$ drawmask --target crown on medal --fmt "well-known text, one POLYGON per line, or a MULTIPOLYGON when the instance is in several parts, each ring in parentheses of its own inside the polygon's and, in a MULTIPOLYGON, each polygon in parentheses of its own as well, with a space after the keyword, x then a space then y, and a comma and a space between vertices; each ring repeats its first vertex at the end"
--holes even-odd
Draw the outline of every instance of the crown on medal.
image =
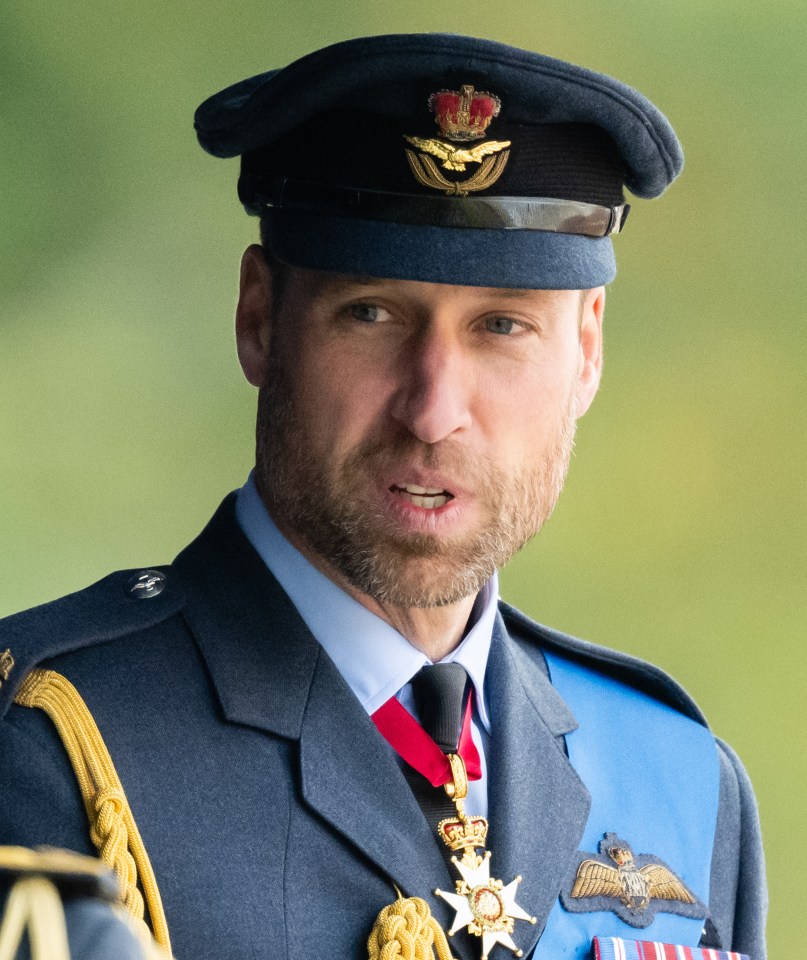
POLYGON ((443 841, 451 850, 456 851, 468 848, 485 847, 488 828, 488 822, 483 817, 472 817, 464 819, 449 818, 441 821, 438 825, 438 833, 443 841))
POLYGON ((442 90, 431 94, 428 104, 442 135, 448 139, 458 141, 465 141, 483 138, 490 123, 500 112, 501 102, 497 96, 487 92, 475 91, 472 85, 463 85, 459 91, 442 90))

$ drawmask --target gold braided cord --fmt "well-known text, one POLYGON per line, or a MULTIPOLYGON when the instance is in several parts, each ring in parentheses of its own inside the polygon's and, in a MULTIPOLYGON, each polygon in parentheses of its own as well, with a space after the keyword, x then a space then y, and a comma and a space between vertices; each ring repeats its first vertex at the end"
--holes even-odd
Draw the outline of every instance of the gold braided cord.
POLYGON ((27 932, 32 960, 70 960, 65 919, 60 896, 54 884, 43 877, 33 876, 17 881, 8 895, 5 912, 0 925, 0 960, 14 960, 27 932))
POLYGON ((170 939, 162 902, 153 869, 110 755, 92 716, 75 687, 64 677, 54 671, 35 669, 24 680, 14 700, 22 706, 42 709, 54 723, 74 769, 90 826, 90 837, 99 852, 100 859, 115 872, 122 890, 122 903, 129 915, 145 929, 143 895, 145 899, 155 940, 170 954, 170 939), (138 890, 138 878, 143 891, 138 890))
POLYGON ((379 912, 368 942, 368 960, 434 960, 434 949, 437 954, 437 960, 453 960, 445 933, 431 914, 428 904, 420 898, 400 898, 379 912))

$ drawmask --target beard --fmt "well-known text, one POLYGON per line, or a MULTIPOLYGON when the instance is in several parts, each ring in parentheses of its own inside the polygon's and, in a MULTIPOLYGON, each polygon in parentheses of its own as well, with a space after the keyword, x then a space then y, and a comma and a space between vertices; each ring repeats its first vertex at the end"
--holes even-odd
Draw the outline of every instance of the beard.
POLYGON ((294 400, 294 386, 278 362, 272 361, 268 384, 259 395, 256 477, 260 493, 278 527, 293 531, 302 542, 359 591, 381 604, 411 609, 452 604, 478 592, 498 568, 504 566, 538 531, 552 513, 564 483, 573 448, 576 422, 572 387, 540 455, 517 472, 505 471, 451 439, 427 445, 393 422, 388 436, 362 443, 339 462, 325 458, 317 459, 294 400), (435 470, 441 475, 460 477, 464 488, 475 492, 482 518, 474 531, 454 535, 404 531, 363 493, 372 489, 372 479, 404 464, 435 470))

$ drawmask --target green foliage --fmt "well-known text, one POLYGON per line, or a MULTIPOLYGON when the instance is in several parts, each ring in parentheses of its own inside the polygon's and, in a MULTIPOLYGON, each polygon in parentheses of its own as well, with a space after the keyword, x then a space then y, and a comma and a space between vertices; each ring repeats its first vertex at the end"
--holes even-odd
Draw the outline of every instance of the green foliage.
MULTIPOLYGON (((581 427, 568 488, 550 525, 505 573, 503 593, 542 621, 661 663, 697 696, 717 732, 736 745, 756 782, 767 840, 772 894, 771 956, 797 956, 800 932, 782 907, 802 885, 794 850, 805 837, 799 806, 806 789, 800 694, 804 670, 807 406, 801 381, 805 359, 796 276, 804 260, 802 158, 805 130, 804 8, 792 1, 763 8, 749 1, 652 5, 649 0, 426 3, 383 4, 183 0, 148 2, 5 0, 0 15, 0 170, 0 315, 3 324, 0 357, 0 615, 80 587, 112 568, 167 561, 199 528, 224 493, 242 482, 251 464, 254 397, 239 375, 231 331, 239 252, 257 233, 235 200, 236 164, 210 159, 196 147, 190 120, 196 103, 225 84, 280 64, 319 45, 364 33, 443 29, 493 36, 612 73, 642 89, 672 117, 685 144, 688 168, 666 197, 652 205, 637 201, 625 234, 616 241, 621 274, 608 295, 606 373, 600 397, 581 427)), ((502 415, 540 416, 540 411, 508 411, 502 415)))

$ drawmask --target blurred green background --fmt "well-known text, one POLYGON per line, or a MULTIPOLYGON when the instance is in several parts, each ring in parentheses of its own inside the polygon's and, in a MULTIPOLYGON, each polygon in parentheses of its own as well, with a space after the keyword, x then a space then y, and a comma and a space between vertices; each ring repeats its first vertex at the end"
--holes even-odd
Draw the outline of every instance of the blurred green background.
POLYGON ((115 568, 168 561, 200 529, 225 492, 242 482, 251 463, 254 397, 237 368, 231 331, 239 255, 257 231, 235 201, 236 162, 215 161, 197 149, 190 122, 196 104, 225 84, 290 60, 322 44, 366 33, 444 29, 493 37, 610 72, 643 90, 671 116, 687 149, 686 173, 660 202, 636 202, 626 233, 616 240, 620 273, 608 296, 606 374, 599 399, 582 424, 567 490, 550 525, 504 575, 504 595, 544 622, 658 662, 693 692, 716 730, 739 750, 756 784, 767 843, 772 900, 771 957, 800 956, 803 933, 794 913, 804 904, 804 637, 807 521, 803 311, 796 279, 804 261, 805 6, 790 0, 764 6, 751 2, 522 0, 368 3, 148 0, 129 5, 105 0, 3 0, 0 19, 0 616, 81 587, 115 568))

